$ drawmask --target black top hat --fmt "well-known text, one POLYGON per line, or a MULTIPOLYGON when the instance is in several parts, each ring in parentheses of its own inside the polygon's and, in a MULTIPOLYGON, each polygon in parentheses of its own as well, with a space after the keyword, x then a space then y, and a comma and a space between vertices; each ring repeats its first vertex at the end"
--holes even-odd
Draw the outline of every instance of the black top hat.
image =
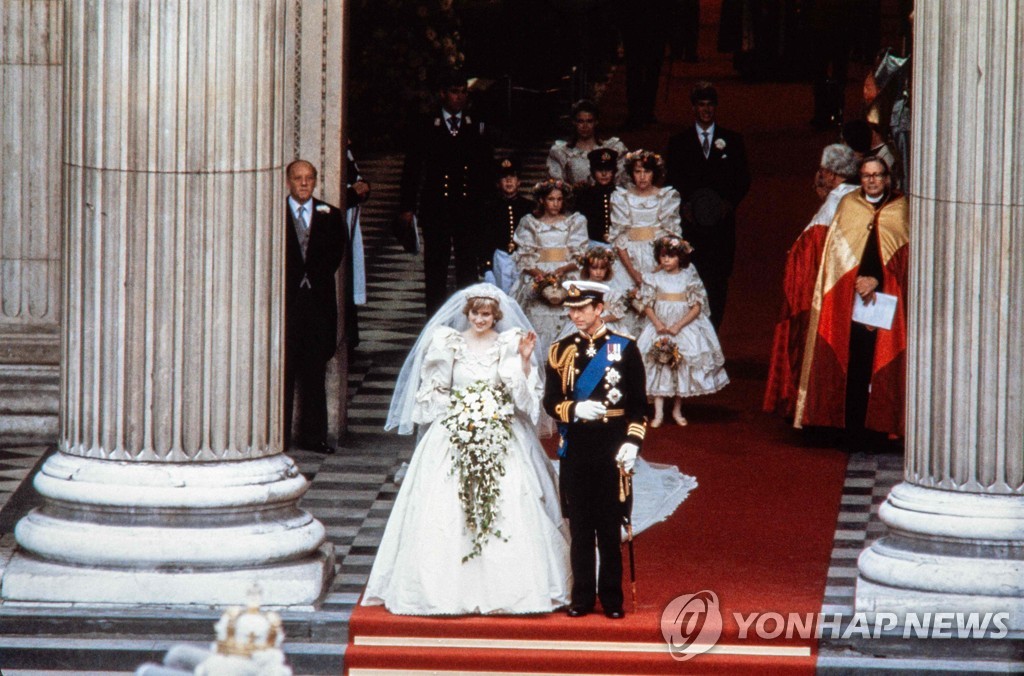
POLYGON ((495 169, 495 177, 502 178, 508 176, 519 176, 521 169, 520 161, 513 155, 508 157, 501 157, 496 160, 495 169))
POLYGON ((590 151, 587 155, 590 165, 590 171, 594 172, 602 170, 615 170, 617 167, 618 154, 615 150, 603 148, 599 148, 590 151))
POLYGON ((686 210, 692 222, 693 228, 699 233, 711 233, 717 229, 722 216, 722 197, 712 189, 704 187, 696 190, 692 193, 686 210))

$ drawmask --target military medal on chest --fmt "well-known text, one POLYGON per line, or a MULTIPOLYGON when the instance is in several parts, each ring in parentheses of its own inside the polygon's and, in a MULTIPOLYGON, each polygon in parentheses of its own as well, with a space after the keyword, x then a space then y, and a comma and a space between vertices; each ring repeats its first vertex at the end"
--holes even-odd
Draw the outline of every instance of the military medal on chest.
POLYGON ((606 346, 607 348, 607 357, 610 362, 619 362, 622 358, 621 344, 617 342, 613 342, 609 341, 606 346))
POLYGON ((585 351, 586 357, 593 358, 596 354, 596 348, 593 342, 591 342, 585 351))

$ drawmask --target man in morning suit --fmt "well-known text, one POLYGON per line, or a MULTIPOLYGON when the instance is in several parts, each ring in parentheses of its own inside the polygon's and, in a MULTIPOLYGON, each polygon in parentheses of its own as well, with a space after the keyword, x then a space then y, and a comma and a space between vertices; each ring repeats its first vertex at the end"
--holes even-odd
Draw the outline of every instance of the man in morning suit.
POLYGON ((416 213, 423 234, 426 312, 430 317, 447 298, 447 275, 449 260, 454 249, 457 285, 461 288, 477 281, 477 246, 473 232, 481 201, 490 191, 493 150, 483 135, 484 127, 466 112, 468 93, 465 75, 453 71, 442 78, 439 89, 440 107, 435 114, 415 125, 407 148, 401 181, 399 219, 409 228, 416 213))
POLYGON ((671 137, 666 155, 666 174, 668 184, 680 191, 683 204, 684 235, 694 248, 691 258, 706 288, 711 321, 717 331, 721 323, 727 296, 728 281, 734 265, 736 241, 735 210, 750 188, 750 179, 743 137, 739 133, 723 128, 715 122, 718 99, 717 91, 711 83, 699 81, 690 94, 695 118, 695 127, 671 137), (714 212, 710 217, 701 217, 709 204, 714 212))
POLYGON ((336 351, 338 314, 335 274, 341 264, 347 243, 344 216, 339 209, 312 197, 317 181, 317 170, 310 162, 299 159, 289 164, 286 173, 289 196, 286 201, 285 360, 285 435, 290 438, 296 384, 302 404, 298 434, 291 445, 331 454, 334 450, 327 442, 327 409, 325 383, 326 365, 336 351))
POLYGON ((544 408, 558 423, 561 439, 559 454, 561 461, 559 482, 563 513, 569 521, 571 540, 570 554, 573 579, 569 617, 580 617, 592 611, 597 597, 607 618, 624 618, 620 540, 621 527, 631 508, 631 495, 620 501, 619 468, 631 472, 645 435, 646 383, 642 356, 633 338, 609 331, 601 318, 607 286, 593 281, 565 281, 568 296, 564 303, 578 331, 553 344, 547 357, 544 408), (595 540, 600 557, 600 569, 595 576, 595 540))

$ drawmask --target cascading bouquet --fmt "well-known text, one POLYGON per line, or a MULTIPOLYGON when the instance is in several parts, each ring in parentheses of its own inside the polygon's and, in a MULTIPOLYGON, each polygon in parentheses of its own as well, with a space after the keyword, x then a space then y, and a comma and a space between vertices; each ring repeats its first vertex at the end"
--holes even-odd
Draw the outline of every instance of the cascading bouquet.
POLYGON ((567 292, 561 285, 561 278, 557 275, 553 273, 548 273, 539 280, 535 280, 532 285, 532 292, 534 297, 552 306, 560 306, 567 296, 567 292))
POLYGON ((485 381, 479 381, 464 388, 453 390, 449 410, 440 423, 449 431, 454 450, 451 474, 457 474, 459 481, 459 497, 465 516, 467 527, 472 534, 472 551, 461 560, 465 562, 481 554, 483 546, 492 535, 504 539, 501 532, 494 527, 499 515, 500 490, 499 478, 505 474, 504 458, 512 438, 511 425, 514 409, 510 394, 504 386, 494 386, 485 381))
POLYGON ((666 366, 672 370, 676 369, 682 361, 682 357, 676 344, 667 336, 662 336, 655 341, 648 351, 648 354, 655 363, 666 366))

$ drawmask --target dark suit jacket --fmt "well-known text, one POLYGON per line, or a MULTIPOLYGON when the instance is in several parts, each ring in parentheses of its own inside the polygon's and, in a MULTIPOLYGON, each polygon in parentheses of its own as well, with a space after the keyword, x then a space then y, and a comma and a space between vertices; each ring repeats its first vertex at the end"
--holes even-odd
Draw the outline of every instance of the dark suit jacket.
POLYGON ((666 158, 666 182, 680 192, 683 202, 687 201, 695 190, 704 187, 715 190, 734 210, 749 191, 750 178, 743 136, 716 123, 708 159, 704 157, 700 139, 693 126, 670 138, 666 158), (726 145, 720 149, 714 145, 720 141, 726 145))
POLYGON ((493 150, 482 132, 482 124, 471 114, 464 112, 459 134, 452 137, 442 113, 439 108, 435 115, 420 120, 413 128, 407 145, 400 190, 400 210, 418 212, 421 217, 432 220, 447 214, 469 216, 469 210, 478 209, 481 201, 493 191, 492 168, 493 150))
POLYGON ((341 263, 347 244, 347 232, 344 216, 339 209, 314 198, 309 240, 306 257, 303 259, 291 209, 286 200, 286 272, 285 291, 286 313, 286 349, 302 351, 300 356, 321 359, 325 362, 333 356, 338 342, 337 328, 338 316, 335 275, 341 263))
POLYGON ((750 178, 742 135, 716 124, 708 159, 704 157, 699 136, 693 126, 670 138, 666 160, 666 173, 667 183, 678 190, 682 198, 684 211, 683 234, 696 249, 693 258, 706 285, 713 274, 730 275, 732 270, 735 253, 735 209, 748 192, 750 185, 750 178), (699 226, 685 217, 685 206, 699 188, 712 189, 728 206, 713 227, 699 226), (724 146, 717 149, 716 143, 724 146))

